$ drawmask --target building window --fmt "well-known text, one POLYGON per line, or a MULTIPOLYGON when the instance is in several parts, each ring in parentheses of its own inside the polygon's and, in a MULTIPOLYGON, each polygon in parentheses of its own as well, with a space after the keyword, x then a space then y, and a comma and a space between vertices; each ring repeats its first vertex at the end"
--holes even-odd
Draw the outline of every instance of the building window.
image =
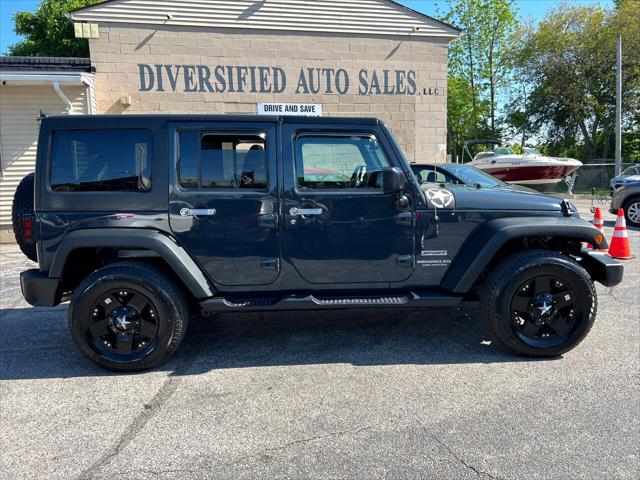
POLYGON ((61 130, 53 133, 50 184, 52 190, 61 192, 78 191, 96 191, 143 192, 151 189, 151 162, 152 134, 145 130, 121 130, 105 129, 103 130, 61 130))
POLYGON ((304 135, 297 138, 296 143, 296 170, 297 184, 299 188, 328 189, 382 189, 380 171, 391 165, 375 136, 304 135))
POLYGON ((207 133, 188 130, 179 133, 179 156, 178 161, 179 183, 183 188, 192 189, 267 189, 267 177, 265 147, 265 141, 262 135, 238 135, 207 133))

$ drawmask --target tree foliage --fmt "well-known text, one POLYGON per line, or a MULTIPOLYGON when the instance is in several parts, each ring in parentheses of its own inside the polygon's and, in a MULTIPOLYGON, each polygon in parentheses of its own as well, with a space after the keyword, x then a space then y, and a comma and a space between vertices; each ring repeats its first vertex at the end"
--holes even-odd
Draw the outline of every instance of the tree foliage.
POLYGON ((638 95, 640 55, 640 4, 635 0, 622 0, 617 9, 605 10, 597 5, 580 6, 564 3, 550 12, 537 28, 522 32, 513 58, 518 70, 525 74, 531 90, 527 100, 526 110, 530 128, 544 136, 551 147, 564 148, 571 147, 570 142, 579 139, 584 143, 584 154, 587 160, 594 160, 599 154, 604 157, 608 157, 615 124, 616 37, 622 35, 625 54, 623 64, 623 109, 626 113, 625 126, 633 129, 634 115, 640 106, 638 95), (603 150, 597 152, 600 139, 603 150))
POLYGON ((490 109, 488 99, 476 99, 475 104, 472 100, 472 89, 467 78, 450 76, 448 80, 447 125, 449 153, 462 162, 463 141, 472 138, 488 138, 492 136, 491 129, 486 120, 489 116, 490 109), (478 123, 473 123, 476 115, 479 119, 478 123))
POLYGON ((49 56, 72 57, 89 57, 89 49, 87 40, 75 38, 73 25, 66 16, 69 12, 98 2, 100 0, 42 0, 35 12, 19 12, 14 15, 15 31, 18 35, 25 36, 24 40, 9 47, 9 54, 17 56, 49 56))
MULTIPOLYGON (((469 118, 472 136, 478 138, 487 122, 490 128, 489 136, 495 137, 498 133, 497 116, 499 92, 508 81, 510 68, 509 39, 516 27, 516 15, 512 0, 449 0, 449 10, 441 15, 445 21, 455 24, 463 30, 463 35, 449 46, 449 67, 450 77, 457 79, 453 86, 457 94, 463 93, 471 105, 471 114, 469 118)), ((459 123, 461 119, 452 119, 451 124, 459 123)), ((456 115, 455 110, 451 115, 456 115)))
POLYGON ((638 161, 640 140, 640 2, 636 0, 616 0, 614 8, 606 9, 597 4, 577 5, 566 1, 549 11, 539 23, 517 21, 512 2, 505 0, 448 0, 448 11, 439 14, 443 20, 456 24, 464 31, 462 37, 451 44, 449 59, 448 143, 450 153, 459 152, 461 141, 472 138, 493 137, 521 144, 542 143, 548 153, 571 156, 589 161, 598 158, 612 158, 614 146, 615 118, 616 38, 621 34, 623 43, 623 157, 630 161, 638 161))

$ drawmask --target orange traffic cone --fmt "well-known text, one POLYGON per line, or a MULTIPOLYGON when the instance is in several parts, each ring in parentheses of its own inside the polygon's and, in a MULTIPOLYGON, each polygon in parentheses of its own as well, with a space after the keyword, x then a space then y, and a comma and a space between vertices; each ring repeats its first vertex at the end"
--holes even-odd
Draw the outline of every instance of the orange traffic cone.
POLYGON ((634 257, 631 254, 630 246, 623 209, 619 209, 618 211, 616 223, 613 236, 609 250, 609 255, 616 259, 630 259, 634 257))
MULTIPOLYGON (((597 207, 594 213, 594 217, 592 222, 595 227, 599 229, 603 236, 605 235, 604 228, 604 224, 601 209, 597 207)), ((591 244, 587 244, 587 249, 594 249, 595 247, 591 244)), ((605 249, 600 249, 600 251, 608 251, 605 249)))

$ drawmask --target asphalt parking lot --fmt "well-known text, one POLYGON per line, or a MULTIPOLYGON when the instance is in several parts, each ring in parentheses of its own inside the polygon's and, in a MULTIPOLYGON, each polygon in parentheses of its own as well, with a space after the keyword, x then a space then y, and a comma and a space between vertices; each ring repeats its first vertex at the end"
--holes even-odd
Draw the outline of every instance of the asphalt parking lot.
MULTIPOLYGON (((112 374, 96 368, 78 352, 66 329, 66 304, 53 309, 28 307, 19 294, 18 272, 33 265, 13 246, 1 246, 0 327, 0 477, 4 479, 185 479, 218 478, 242 479, 373 478, 501 479, 640 478, 640 260, 626 261, 625 282, 612 290, 598 285, 599 310, 595 328, 581 345, 560 359, 532 361, 507 354, 490 341, 472 306, 453 311, 326 313, 257 314, 193 320, 187 338, 172 359, 159 370, 135 375, 112 374)), ((640 255, 640 230, 630 231, 633 254, 640 255)), ((614 216, 605 214, 606 228, 610 239, 614 216)), ((589 201, 578 202, 584 216, 588 216, 589 201)))

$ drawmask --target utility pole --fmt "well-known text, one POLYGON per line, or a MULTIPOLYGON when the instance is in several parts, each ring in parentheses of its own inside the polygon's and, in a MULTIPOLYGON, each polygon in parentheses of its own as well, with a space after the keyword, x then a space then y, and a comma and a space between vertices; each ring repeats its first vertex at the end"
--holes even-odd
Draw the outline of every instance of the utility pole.
POLYGON ((622 169, 622 160, 621 156, 622 142, 622 125, 621 127, 622 119, 622 38, 619 34, 617 41, 617 51, 616 74, 616 119, 615 142, 615 174, 616 176, 620 174, 622 169))

